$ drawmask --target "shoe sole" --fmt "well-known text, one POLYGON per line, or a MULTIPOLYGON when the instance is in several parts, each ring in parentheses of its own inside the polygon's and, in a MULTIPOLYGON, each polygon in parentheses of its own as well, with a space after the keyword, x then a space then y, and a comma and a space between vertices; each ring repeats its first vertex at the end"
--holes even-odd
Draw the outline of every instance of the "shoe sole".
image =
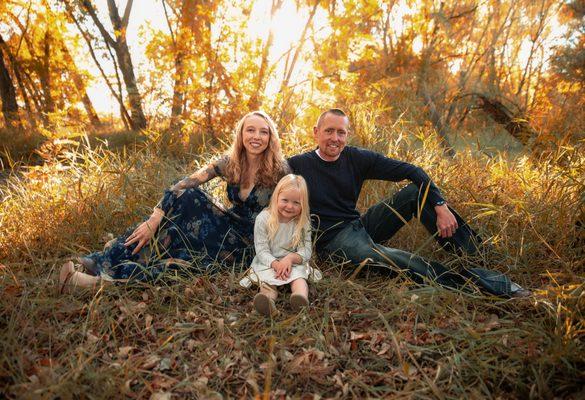
POLYGON ((309 306, 309 302, 307 298, 300 294, 292 294, 290 297, 290 301, 292 309, 296 312, 297 312, 304 308, 308 308, 309 306))
POLYGON ((259 293, 254 297, 254 307, 258 313, 268 317, 273 316, 276 312, 275 307, 272 300, 263 294, 259 293))
POLYGON ((513 298, 520 299, 524 299, 529 298, 533 296, 533 293, 529 290, 525 289, 521 289, 517 291, 512 293, 511 296, 513 298))

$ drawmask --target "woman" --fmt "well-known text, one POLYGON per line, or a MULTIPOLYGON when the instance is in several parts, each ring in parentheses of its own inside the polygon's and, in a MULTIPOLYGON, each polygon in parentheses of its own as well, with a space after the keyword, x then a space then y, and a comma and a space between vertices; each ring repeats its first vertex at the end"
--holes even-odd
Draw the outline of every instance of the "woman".
POLYGON ((73 261, 65 262, 60 271, 61 290, 74 286, 94 287, 102 280, 156 280, 163 271, 198 268, 202 272, 213 264, 230 264, 247 262, 253 247, 253 230, 255 217, 269 202, 270 196, 279 179, 288 172, 288 167, 282 155, 277 131, 274 123, 269 116, 260 111, 254 111, 243 117, 236 126, 234 142, 228 154, 185 178, 167 190, 148 220, 107 244, 103 252, 93 253, 79 259, 85 272, 76 271, 73 261), (197 186, 217 177, 221 177, 227 181, 227 196, 233 206, 227 211, 197 186))

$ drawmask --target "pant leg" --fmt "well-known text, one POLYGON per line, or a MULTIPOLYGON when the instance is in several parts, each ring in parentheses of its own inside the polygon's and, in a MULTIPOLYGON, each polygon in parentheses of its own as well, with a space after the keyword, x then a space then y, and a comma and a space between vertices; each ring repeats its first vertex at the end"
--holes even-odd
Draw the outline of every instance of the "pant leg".
POLYGON ((511 292, 511 281, 502 273, 481 268, 465 269, 459 272, 450 271, 443 265, 437 262, 426 260, 422 257, 397 249, 387 247, 374 243, 359 221, 354 221, 335 236, 324 248, 320 255, 337 255, 349 260, 352 264, 357 265, 369 258, 368 267, 391 276, 403 273, 415 282, 420 283, 430 280, 445 287, 464 289, 470 281, 487 292, 500 296, 509 296, 511 292))
POLYGON ((409 184, 392 196, 376 204, 368 209, 361 219, 366 230, 375 243, 383 243, 390 239, 398 230, 414 217, 420 220, 430 234, 434 235, 439 244, 448 251, 461 254, 475 254, 479 251, 478 246, 482 241, 478 234, 470 227, 456 211, 450 208, 457 220, 459 227, 451 238, 442 238, 437 235, 437 216, 433 206, 427 201, 421 206, 423 194, 419 193, 419 188, 414 184, 409 184))
POLYGON ((466 279, 458 274, 450 271, 440 263, 426 260, 422 257, 402 250, 391 248, 374 243, 372 239, 358 220, 351 223, 335 236, 325 247, 322 255, 332 255, 342 257, 356 266, 367 259, 371 260, 367 263, 367 267, 389 276, 395 276, 402 273, 419 284, 429 280, 450 288, 460 288, 465 285, 466 279))

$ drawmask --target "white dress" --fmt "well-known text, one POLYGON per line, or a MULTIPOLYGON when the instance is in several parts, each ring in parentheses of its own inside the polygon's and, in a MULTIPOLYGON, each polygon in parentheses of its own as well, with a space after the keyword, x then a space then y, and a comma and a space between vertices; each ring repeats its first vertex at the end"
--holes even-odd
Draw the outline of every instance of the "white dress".
POLYGON ((291 221, 287 223, 280 223, 276 235, 272 241, 268 240, 267 224, 269 217, 269 212, 265 209, 256 218, 254 229, 254 238, 256 255, 253 260, 249 273, 240 283, 244 286, 248 287, 252 282, 257 283, 263 282, 268 284, 277 286, 287 284, 299 278, 308 279, 315 281, 320 280, 322 276, 320 271, 309 266, 309 261, 311 257, 312 247, 310 226, 307 226, 304 231, 303 239, 299 245, 294 249, 289 248, 290 242, 295 230, 295 222, 291 221), (281 280, 276 278, 274 269, 270 266, 272 262, 285 256, 292 252, 297 253, 302 259, 302 263, 293 265, 288 280, 281 280))

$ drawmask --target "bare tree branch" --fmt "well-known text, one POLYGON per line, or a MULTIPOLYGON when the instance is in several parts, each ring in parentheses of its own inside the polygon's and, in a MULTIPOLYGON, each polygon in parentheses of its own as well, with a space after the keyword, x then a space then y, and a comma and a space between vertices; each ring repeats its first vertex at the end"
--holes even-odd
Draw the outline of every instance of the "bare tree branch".
POLYGON ((101 22, 98 17, 95 9, 92 4, 89 0, 77 0, 82 7, 86 10, 99 30, 105 41, 107 41, 114 48, 117 44, 113 38, 105 28, 101 22))
POLYGON ((128 0, 126 6, 123 17, 122 18, 122 24, 123 28, 126 28, 128 26, 130 13, 132 8, 133 2, 133 0, 128 0))

